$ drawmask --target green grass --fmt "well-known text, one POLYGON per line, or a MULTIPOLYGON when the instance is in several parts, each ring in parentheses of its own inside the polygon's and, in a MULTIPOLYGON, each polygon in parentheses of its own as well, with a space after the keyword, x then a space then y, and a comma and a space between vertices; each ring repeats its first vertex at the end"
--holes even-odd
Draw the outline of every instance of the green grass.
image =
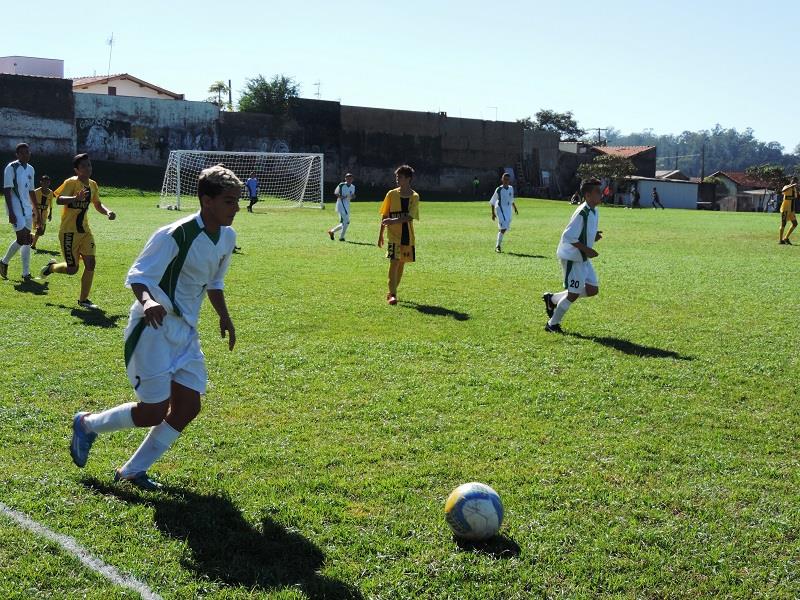
MULTIPOLYGON (((778 246, 775 215, 601 209, 600 297, 577 302, 564 320, 565 336, 546 335, 540 294, 557 288, 562 277, 553 250, 573 208, 563 203, 523 199, 501 256, 493 252, 495 231, 486 204, 422 204, 416 263, 407 267, 396 308, 385 305, 386 262, 374 244, 377 234, 377 203, 355 203, 347 244, 329 241, 324 230, 336 221, 335 212, 301 209, 239 215, 235 224, 244 253, 234 259, 225 291, 239 338, 233 353, 219 337, 212 309, 205 306, 200 331, 211 381, 202 414, 151 472, 171 489, 163 494, 142 493, 110 483, 112 469, 125 461, 144 436, 140 429, 101 436, 84 471, 73 467, 67 451, 70 417, 78 409, 98 410, 133 399, 122 364, 122 333, 132 295, 121 286, 127 269, 154 228, 181 215, 155 209, 156 196, 117 193, 106 200, 120 215, 115 223, 90 215, 99 250, 93 298, 106 312, 90 317, 74 308, 79 279, 53 275, 41 289, 18 290, 19 258, 10 267, 11 280, 0 284, 0 501, 77 540, 106 562, 142 580, 165 598, 318 598, 741 597, 791 598, 800 595, 800 530, 796 328, 799 248, 778 246), (501 537, 485 548, 460 549, 443 519, 443 502, 453 487, 475 479, 498 489, 508 512, 501 537)), ((0 518, 0 597, 129 598, 61 551, 0 518)), ((51 228, 39 246, 56 249, 56 227, 51 228)), ((35 269, 50 257, 36 255, 35 269)))

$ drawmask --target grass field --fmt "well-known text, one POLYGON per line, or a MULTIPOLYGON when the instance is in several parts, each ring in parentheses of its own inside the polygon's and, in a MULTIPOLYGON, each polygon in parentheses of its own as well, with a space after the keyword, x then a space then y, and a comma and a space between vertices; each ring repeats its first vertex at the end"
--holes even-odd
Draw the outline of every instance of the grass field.
MULTIPOLYGON (((116 192, 105 200, 119 215, 115 223, 90 214, 99 250, 93 297, 104 313, 77 310, 78 279, 52 275, 43 286, 20 287, 18 256, 0 290, 0 501, 60 533, 71 535, 101 560, 141 580, 164 598, 591 598, 797 597, 800 593, 800 474, 797 334, 800 248, 778 246, 776 215, 600 209, 600 297, 576 302, 563 323, 567 336, 546 334, 541 292, 557 289, 562 276, 553 251, 573 208, 564 203, 523 199, 501 256, 493 252, 495 229, 486 204, 421 204, 416 264, 407 268, 396 308, 385 305, 386 262, 375 245, 377 204, 356 203, 347 243, 331 242, 323 231, 335 222, 335 211, 302 209, 238 215, 235 225, 244 254, 235 256, 225 291, 239 338, 233 353, 219 338, 213 311, 206 305, 200 329, 211 381, 202 414, 151 472, 168 490, 149 494, 111 483, 112 469, 126 460, 145 434, 139 429, 99 437, 85 470, 74 468, 67 451, 71 415, 79 409, 98 410, 133 399, 123 367, 122 334, 132 297, 122 284, 127 269, 154 228, 181 215, 155 209, 156 197, 116 192), (443 518, 443 501, 456 484, 480 480, 499 491, 507 510, 501 536, 482 548, 456 545, 443 518)), ((131 598, 135 594, 114 586, 61 550, 0 516, 0 598, 131 598)), ((56 227, 41 240, 40 248, 56 250, 56 227)), ((36 270, 50 256, 35 255, 36 270)))

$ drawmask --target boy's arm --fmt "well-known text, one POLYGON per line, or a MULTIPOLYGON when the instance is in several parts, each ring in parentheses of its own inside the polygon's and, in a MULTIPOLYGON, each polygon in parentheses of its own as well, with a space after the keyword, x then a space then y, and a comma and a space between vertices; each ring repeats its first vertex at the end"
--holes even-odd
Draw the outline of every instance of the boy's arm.
POLYGON ((208 298, 219 317, 219 322, 221 337, 225 338, 227 331, 229 344, 229 350, 233 350, 236 339, 235 330, 227 308, 223 289, 208 289, 207 294, 208 298))
POLYGON ((41 215, 38 203, 36 197, 34 190, 29 190, 29 198, 32 208, 32 219, 34 223, 41 223, 41 215))
POLYGON ((13 210, 12 203, 12 196, 11 194, 12 188, 8 187, 4 187, 4 194, 9 218, 9 222, 13 225, 16 225, 16 216, 13 210))
POLYGON ((378 240, 377 245, 379 248, 383 248, 384 238, 384 232, 385 226, 382 220, 380 227, 378 240))
POLYGON ((149 288, 145 284, 139 283, 132 283, 131 288, 138 302, 143 306, 144 312, 144 319, 146 324, 156 329, 163 323, 163 319, 167 313, 166 309, 151 296, 149 288))
POLYGON ((518 210, 516 204, 512 200, 512 206, 514 210, 515 214, 519 215, 518 210))
POLYGON ((91 201, 94 207, 97 211, 105 216, 110 220, 113 220, 117 217, 113 210, 108 209, 105 205, 102 204, 99 197, 99 193, 95 190, 92 196, 91 201))

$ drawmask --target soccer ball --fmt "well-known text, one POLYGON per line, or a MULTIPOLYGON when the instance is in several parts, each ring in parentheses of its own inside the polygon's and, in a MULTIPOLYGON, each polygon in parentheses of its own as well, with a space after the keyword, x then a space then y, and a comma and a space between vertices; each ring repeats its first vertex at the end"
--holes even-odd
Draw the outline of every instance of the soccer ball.
POLYGON ((485 540, 497 534, 502 523, 504 512, 503 505, 497 492, 489 486, 478 482, 473 482, 460 485, 450 493, 445 504, 445 514, 446 520, 456 536, 465 540, 476 541, 485 540))

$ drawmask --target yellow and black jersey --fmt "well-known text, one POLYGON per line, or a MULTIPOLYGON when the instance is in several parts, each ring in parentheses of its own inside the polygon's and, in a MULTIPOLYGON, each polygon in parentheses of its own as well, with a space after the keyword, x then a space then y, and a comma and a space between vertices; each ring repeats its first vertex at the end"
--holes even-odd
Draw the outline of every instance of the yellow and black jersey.
MULTIPOLYGON (((410 216, 414 221, 419 220, 419 195, 412 191, 410 197, 401 197, 400 189, 396 188, 388 192, 380 208, 380 215, 384 218, 398 218, 404 216, 410 216)), ((406 246, 413 246, 415 241, 413 221, 387 226, 389 242, 406 246)))
POLYGON ((52 190, 48 188, 46 189, 39 187, 34 190, 34 192, 37 204, 42 216, 42 219, 46 219, 49 215, 52 207, 52 203, 54 195, 52 190))
POLYGON ((791 184, 783 187, 782 190, 783 200, 780 208, 780 212, 800 212, 800 191, 798 188, 798 184, 791 184))
POLYGON ((54 193, 55 198, 62 196, 76 196, 81 189, 87 189, 87 195, 83 201, 75 201, 63 207, 59 232, 90 233, 87 211, 91 205, 100 206, 99 191, 97 183, 90 178, 86 184, 82 182, 75 176, 66 180, 54 193))

